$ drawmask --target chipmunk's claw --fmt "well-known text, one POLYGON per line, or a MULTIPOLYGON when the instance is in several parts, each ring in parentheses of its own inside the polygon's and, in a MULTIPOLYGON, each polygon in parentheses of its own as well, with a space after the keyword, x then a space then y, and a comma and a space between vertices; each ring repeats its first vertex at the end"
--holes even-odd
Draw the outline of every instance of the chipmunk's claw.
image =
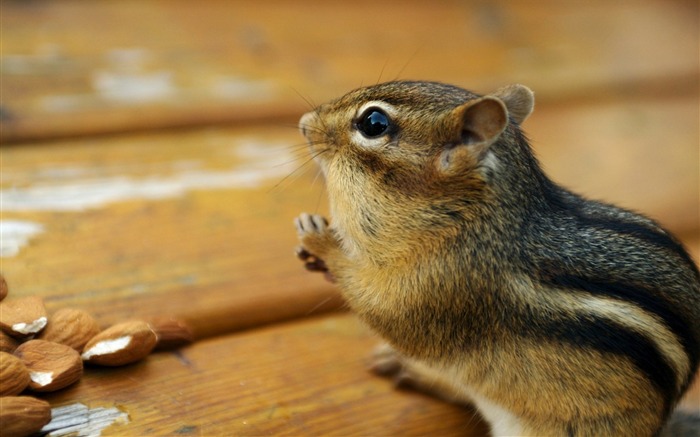
POLYGON ((303 237, 308 234, 322 234, 327 231, 328 225, 328 221, 322 216, 315 214, 302 213, 300 216, 295 219, 295 226, 300 237, 303 237))
POLYGON ((322 216, 313 214, 303 213, 294 220, 295 226, 302 245, 296 248, 295 253, 297 258, 304 262, 305 268, 310 271, 320 272, 324 273, 326 278, 331 282, 336 282, 323 259, 308 249, 308 245, 312 247, 320 241, 327 237, 330 233, 328 221, 322 216))
POLYGON ((304 262, 305 267, 310 271, 314 271, 327 272, 328 269, 324 261, 318 258, 314 255, 309 252, 303 247, 299 245, 295 251, 297 258, 304 262))

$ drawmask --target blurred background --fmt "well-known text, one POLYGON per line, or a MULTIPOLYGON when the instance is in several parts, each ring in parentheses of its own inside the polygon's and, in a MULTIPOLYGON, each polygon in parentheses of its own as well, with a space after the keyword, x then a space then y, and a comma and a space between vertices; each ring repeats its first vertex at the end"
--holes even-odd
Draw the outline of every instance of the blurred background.
MULTIPOLYGON (((695 0, 659 0, 371 1, 40 1, 2 1, 0 13, 0 142, 0 263, 13 295, 41 295, 50 310, 69 305, 88 309, 104 323, 163 312, 189 319, 200 339, 287 320, 300 321, 343 306, 332 285, 305 272, 292 255, 296 240, 291 221, 300 211, 326 212, 324 188, 295 127, 299 116, 311 107, 360 86, 395 79, 443 80, 483 94, 517 81, 535 90, 536 112, 523 124, 546 171, 557 181, 592 198, 610 201, 648 214, 675 232, 698 258, 700 254, 700 56, 699 3, 695 0)), ((343 315, 336 315, 341 339, 326 338, 330 349, 347 350, 350 336, 359 352, 373 342, 343 315)), ((84 382, 80 396, 100 398, 99 390, 84 382)), ((284 326, 291 338, 298 327, 292 323, 284 326)), ((349 416, 347 427, 361 422, 349 416)))
POLYGON ((592 1, 584 2, 533 0, 528 1, 376 2, 263 2, 210 1, 199 3, 180 1, 154 2, 4 1, 2 21, 2 144, 191 127, 285 121, 292 123, 313 103, 322 102, 359 86, 397 78, 440 80, 485 93, 507 83, 522 82, 536 91, 538 110, 527 128, 541 157, 557 178, 584 191, 654 213, 656 203, 668 212, 671 225, 686 228, 697 225, 698 186, 698 2, 678 0, 592 1), (691 189, 693 195, 674 203, 670 198, 691 189))

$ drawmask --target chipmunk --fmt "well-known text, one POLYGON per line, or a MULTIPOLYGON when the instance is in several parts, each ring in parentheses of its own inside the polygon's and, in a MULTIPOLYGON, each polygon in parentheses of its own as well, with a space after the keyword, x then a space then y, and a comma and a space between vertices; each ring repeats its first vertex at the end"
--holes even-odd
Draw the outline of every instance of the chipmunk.
MULTIPOLYGON (((398 81, 357 89, 302 116, 299 127, 324 175, 329 199, 331 222, 318 215, 302 214, 295 221, 302 246, 296 252, 310 270, 325 271, 337 284, 352 310, 389 344, 378 353, 377 371, 399 374, 450 399, 473 402, 498 436, 658 436, 670 430, 665 424, 696 373, 700 355, 700 276, 697 266, 678 241, 654 221, 636 213, 581 197, 554 183, 543 173, 520 126, 534 108, 534 94, 525 86, 513 85, 484 96, 450 85, 432 82, 398 81)), ((700 419, 690 414, 691 419, 700 430, 700 419)))

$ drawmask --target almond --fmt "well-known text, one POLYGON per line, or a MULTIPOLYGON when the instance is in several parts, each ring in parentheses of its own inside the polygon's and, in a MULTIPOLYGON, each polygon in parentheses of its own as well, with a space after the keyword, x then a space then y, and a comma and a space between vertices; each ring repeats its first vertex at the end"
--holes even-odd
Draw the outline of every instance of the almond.
POLYGON ((0 352, 0 396, 14 396, 19 394, 26 388, 30 381, 29 373, 26 367, 20 359, 10 353, 4 352, 0 352))
POLYGON ((27 338, 41 331, 47 325, 47 316, 42 297, 36 296, 28 296, 26 297, 3 300, 0 304, 0 328, 8 334, 13 337, 22 339, 27 338))
POLYGON ((51 408, 48 402, 27 396, 15 397, 17 396, 8 396, 0 398, 0 422, 2 425, 2 437, 21 437, 33 434, 41 430, 51 419, 51 408))
POLYGON ((79 353, 67 345, 41 340, 31 340, 22 344, 15 350, 14 355, 20 358, 29 371, 30 380, 29 387, 32 391, 43 392, 55 391, 77 382, 83 374, 83 366, 79 353))
POLYGON ((118 366, 133 363, 146 357, 154 348, 157 342, 157 336, 145 321, 128 321, 113 326, 103 331, 90 340, 83 350, 82 359, 90 363, 108 366, 118 366))
POLYGON ((0 301, 1 301, 7 296, 8 292, 8 287, 5 279, 1 274, 0 276, 0 301))
POLYGON ((100 332, 99 325, 92 316, 83 310, 77 309, 65 308, 57 311, 51 316, 45 329, 39 334, 38 338, 45 340, 63 344, 71 347, 77 351, 81 351, 88 341, 100 332))
POLYGON ((192 330, 185 321, 171 317, 156 317, 148 319, 148 324, 157 336, 157 340, 156 349, 171 349, 178 348, 193 342, 194 338, 192 330))
POLYGON ((17 340, 11 337, 7 334, 4 331, 0 330, 0 351, 5 352, 12 353, 18 347, 19 343, 17 340))

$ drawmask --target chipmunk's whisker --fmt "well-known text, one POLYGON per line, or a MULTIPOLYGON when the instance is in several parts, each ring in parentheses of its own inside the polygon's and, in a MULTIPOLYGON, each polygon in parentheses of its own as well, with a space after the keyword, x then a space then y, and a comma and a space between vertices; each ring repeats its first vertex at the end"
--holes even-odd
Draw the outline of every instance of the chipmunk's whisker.
POLYGON ((312 98, 308 98, 299 92, 296 88, 292 87, 292 89, 299 98, 305 102, 309 109, 310 110, 314 110, 318 106, 310 99, 312 98))
POLYGON ((276 168, 288 166, 291 164, 297 163, 303 160, 306 161, 301 165, 305 165, 308 158, 308 156, 306 155, 300 155, 280 163, 274 165, 273 167, 276 168))
POLYGON ((308 149, 309 143, 310 142, 302 142, 304 143, 300 143, 288 145, 284 147, 284 150, 286 150, 294 152, 300 152, 305 150, 308 149))
POLYGON ((303 174, 298 172, 305 167, 310 163, 317 157, 323 153, 327 151, 327 149, 324 149, 312 154, 303 162, 295 169, 283 178, 276 184, 267 191, 270 192, 280 187, 284 182, 289 180, 292 176, 296 175, 295 180, 303 174))
POLYGON ((327 130, 324 125, 322 128, 320 127, 315 126, 307 124, 304 124, 304 129, 318 134, 324 135, 324 136, 328 134, 327 130))

